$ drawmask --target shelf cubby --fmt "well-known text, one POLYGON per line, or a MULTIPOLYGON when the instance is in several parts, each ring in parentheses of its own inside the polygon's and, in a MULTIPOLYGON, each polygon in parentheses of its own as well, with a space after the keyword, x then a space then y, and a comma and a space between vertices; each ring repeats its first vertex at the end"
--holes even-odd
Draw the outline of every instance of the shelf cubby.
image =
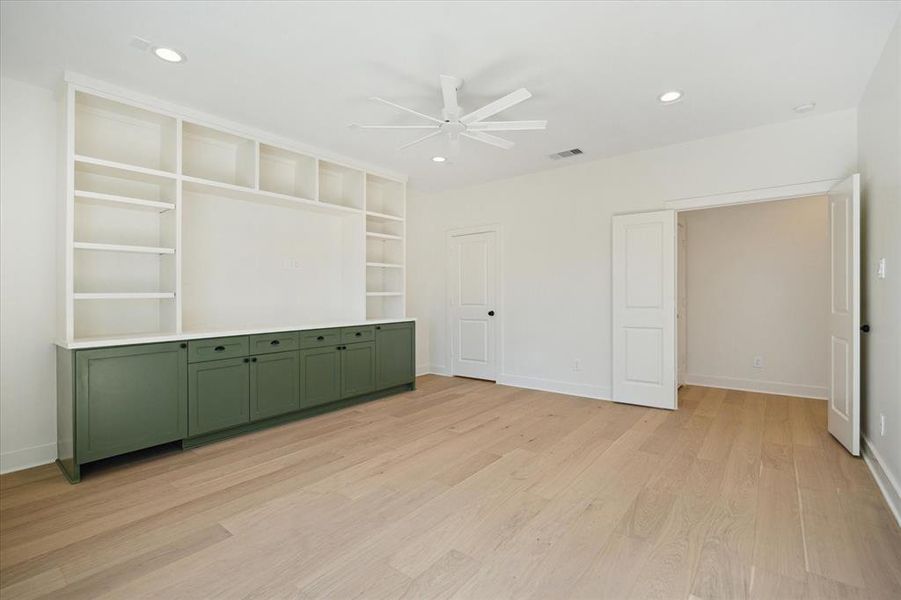
POLYGON ((176 172, 177 124, 175 118, 82 92, 75 92, 74 120, 75 134, 75 154, 166 172, 176 172))
POLYGON ((379 235, 388 236, 388 239, 394 238, 398 239, 402 239, 404 234, 404 225, 403 221, 399 221, 392 219, 385 219, 367 212, 366 219, 366 229, 368 237, 375 237, 379 235))
POLYGON ((404 284, 403 269, 372 267, 367 267, 366 279, 367 295, 378 293, 389 293, 402 295, 404 291, 404 284))
POLYGON ((366 244, 366 260, 370 263, 378 263, 403 264, 404 256, 403 240, 398 240, 367 237, 366 244))
POLYGON ((402 318, 404 315, 403 295, 397 295, 395 296, 367 296, 366 305, 366 315, 367 319, 379 319, 402 318))
MULTIPOLYGON (((99 294, 119 295, 124 294, 175 294, 175 255, 171 254, 162 255, 147 253, 97 252, 78 252, 74 253, 73 262, 73 289, 76 300, 80 294, 94 295, 99 294)), ((80 297, 85 300, 88 295, 80 297)))
POLYGON ((362 210, 363 206, 364 182, 362 171, 325 161, 320 160, 318 171, 319 188, 318 195, 320 202, 362 210))
POLYGON ((152 334, 175 333, 177 329, 176 322, 176 303, 174 298, 163 299, 153 298, 132 299, 125 301, 118 299, 107 298, 90 301, 76 301, 74 307, 74 334, 76 339, 83 338, 108 337, 136 334, 152 334))
POLYGON ((264 144, 260 144, 260 189, 269 192, 306 199, 315 200, 317 195, 317 162, 315 158, 264 144))
POLYGON ((257 146, 254 140, 246 138, 189 122, 184 122, 182 128, 182 173, 187 176, 224 183, 247 188, 256 187, 257 146))
POLYGON ((84 201, 126 204, 136 207, 156 208, 162 210, 173 209, 176 198, 176 181, 172 178, 156 176, 93 163, 75 161, 74 173, 75 198, 84 201))
POLYGON ((367 212, 399 218, 404 218, 404 185, 399 182, 368 173, 366 177, 366 204, 367 212))

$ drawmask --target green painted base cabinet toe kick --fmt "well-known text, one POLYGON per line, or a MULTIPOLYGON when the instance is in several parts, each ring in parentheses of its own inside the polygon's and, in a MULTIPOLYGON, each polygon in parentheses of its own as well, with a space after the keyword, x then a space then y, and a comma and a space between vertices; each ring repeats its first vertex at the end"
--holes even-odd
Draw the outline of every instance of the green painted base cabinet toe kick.
POLYGON ((58 464, 71 483, 80 481, 80 465, 178 440, 187 448, 414 388, 415 324, 411 321, 393 323, 220 338, 86 349, 57 348, 58 464))

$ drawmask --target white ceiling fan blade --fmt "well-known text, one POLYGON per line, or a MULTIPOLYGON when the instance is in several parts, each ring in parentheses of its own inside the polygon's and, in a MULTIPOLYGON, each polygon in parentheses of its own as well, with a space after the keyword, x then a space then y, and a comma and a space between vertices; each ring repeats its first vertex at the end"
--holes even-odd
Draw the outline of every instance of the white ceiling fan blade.
POLYGON ((478 131, 463 131, 460 135, 504 149, 509 149, 513 147, 515 143, 500 137, 478 131))
POLYGON ((430 138, 441 134, 442 133, 439 129, 419 138, 412 141, 399 147, 398 149, 402 150, 419 143, 426 140, 430 138))
POLYGON ((405 125, 373 124, 352 124, 351 127, 361 129, 439 129, 440 125, 405 125))
POLYGON ((483 120, 511 107, 531 97, 531 93, 526 88, 521 88, 487 105, 460 118, 460 121, 467 125, 479 121, 483 120))
POLYGON ((441 120, 417 111, 397 104, 379 97, 371 97, 370 99, 412 114, 424 119, 437 123, 444 123, 441 120))
POLYGON ((458 79, 452 76, 445 75, 441 75, 440 78, 444 106, 445 116, 450 119, 458 116, 460 109, 458 102, 457 91, 458 79))
POLYGON ((524 121, 480 121, 467 126, 469 130, 488 131, 515 131, 538 130, 546 130, 547 120, 526 120, 524 121))

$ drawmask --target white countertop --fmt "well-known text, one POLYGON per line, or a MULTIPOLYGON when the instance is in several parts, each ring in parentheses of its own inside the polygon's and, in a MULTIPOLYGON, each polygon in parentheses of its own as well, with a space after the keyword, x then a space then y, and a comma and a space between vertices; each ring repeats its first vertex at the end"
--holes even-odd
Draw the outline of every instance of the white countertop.
POLYGON ((394 318, 392 319, 378 319, 343 321, 308 324, 293 324, 274 326, 249 327, 242 329, 227 330, 217 329, 183 331, 177 334, 132 334, 125 336, 120 336, 89 338, 81 338, 71 341, 56 340, 56 346, 70 350, 130 345, 198 339, 297 331, 330 328, 359 326, 401 322, 415 322, 416 318, 394 318))

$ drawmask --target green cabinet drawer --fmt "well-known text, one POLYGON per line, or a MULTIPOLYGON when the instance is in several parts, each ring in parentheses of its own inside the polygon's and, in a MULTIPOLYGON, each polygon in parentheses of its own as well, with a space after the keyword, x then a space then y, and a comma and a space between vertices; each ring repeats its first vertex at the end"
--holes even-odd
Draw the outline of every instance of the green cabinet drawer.
POLYGON ((353 343, 373 340, 375 331, 374 326, 370 326, 350 327, 342 328, 341 333, 341 343, 353 343))
POLYGON ((296 332, 284 332, 277 333, 253 335, 249 337, 249 354, 256 355, 266 353, 283 352, 297 350, 299 347, 299 334, 296 332))
POLYGON ((75 351, 75 444, 78 463, 84 463, 180 439, 187 435, 187 375, 186 350, 177 342, 75 351))
POLYGON ((341 398, 348 398, 375 391, 375 342, 362 342, 341 346, 341 398))
POLYGON ((301 408, 307 408, 339 400, 341 396, 340 357, 341 352, 337 346, 332 345, 325 347, 300 350, 300 402, 301 408))
POLYGON ((300 409, 300 357, 298 351, 258 355, 251 358, 250 369, 250 400, 251 420, 256 421, 294 411, 300 409))
POLYGON ((310 348, 337 345, 341 342, 341 333, 340 329, 320 329, 316 330, 301 331, 299 334, 300 340, 300 348, 310 348))
POLYGON ((245 335, 238 337, 231 337, 196 340, 188 342, 188 362, 197 362, 247 356, 249 354, 248 349, 248 339, 245 335))
POLYGON ((377 389, 384 389, 412 382, 415 378, 415 331, 413 322, 403 322, 377 325, 375 329, 376 351, 376 383, 377 389))
POLYGON ((249 422, 249 382, 250 358, 232 358, 221 360, 201 362, 188 365, 188 435, 193 436, 249 422))

